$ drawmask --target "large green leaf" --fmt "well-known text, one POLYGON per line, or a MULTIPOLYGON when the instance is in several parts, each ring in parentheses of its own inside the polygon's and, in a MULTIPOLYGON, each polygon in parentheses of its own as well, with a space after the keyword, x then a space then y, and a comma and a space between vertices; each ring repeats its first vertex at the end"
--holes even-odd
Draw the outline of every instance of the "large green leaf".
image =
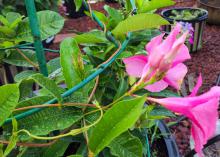
POLYGON ((108 146, 110 149, 112 154, 118 157, 141 157, 143 156, 142 149, 142 145, 140 140, 136 137, 132 136, 129 132, 126 132, 122 134, 114 139, 108 146))
MULTIPOLYGON (((29 98, 25 100, 19 102, 17 106, 15 107, 18 108, 24 107, 28 106, 39 105, 43 104, 53 98, 51 97, 53 96, 37 96, 35 97, 29 98)), ((19 112, 17 111, 14 113, 18 114, 19 112)))
POLYGON ((60 94, 60 89, 53 80, 48 79, 50 78, 45 77, 41 74, 37 73, 39 74, 35 74, 29 77, 29 78, 34 80, 35 82, 48 91, 55 97, 57 98, 60 103, 62 101, 61 92, 60 94))
POLYGON ((150 28, 157 28, 162 25, 165 25, 170 24, 167 21, 160 16, 156 14, 147 14, 141 13, 143 14, 139 14, 129 17, 123 21, 120 22, 115 28, 112 32, 115 36, 120 36, 126 34, 126 33, 136 31, 145 29, 150 28))
POLYGON ((83 43, 100 43, 107 42, 107 38, 106 40, 104 33, 100 31, 96 30, 97 31, 93 31, 91 32, 85 33, 78 35, 74 36, 74 38, 77 42, 78 44, 83 43))
MULTIPOLYGON (((60 108, 54 107, 50 107, 52 108, 46 108, 39 112, 33 114, 29 116, 22 119, 18 120, 18 129, 25 129, 29 131, 31 133, 35 135, 46 135, 52 131, 57 130, 62 130, 69 127, 80 120, 83 116, 83 114, 79 108, 73 107, 64 107, 60 108)), ((4 129, 9 131, 10 129, 11 131, 11 125, 9 124, 5 126, 4 125, 4 129)), ((28 136, 25 134, 20 136, 21 139, 24 140, 28 139, 28 136)))
POLYGON ((27 78, 32 75, 38 73, 36 71, 28 70, 24 71, 23 71, 19 73, 16 75, 15 74, 14 80, 17 82, 19 82, 27 78))
POLYGON ((139 12, 145 12, 160 8, 170 6, 175 4, 176 3, 172 0, 154 0, 148 1, 144 0, 142 5, 139 9, 139 12))
POLYGON ((71 38, 67 38, 61 43, 60 52, 60 57, 61 65, 64 77, 68 88, 70 88, 74 86, 83 80, 84 76, 84 67, 82 59, 80 50, 75 39, 71 38))
POLYGON ((19 89, 17 84, 6 84, 8 85, 1 86, 0 89, 1 96, 0 101, 0 127, 4 122, 11 114, 13 110, 16 106, 18 102, 19 98, 19 89))
MULTIPOLYGON (((64 24, 64 18, 57 13, 53 11, 47 10, 43 11, 41 11, 37 12, 38 21, 40 29, 41 37, 42 40, 46 39, 51 36, 57 34, 62 28, 64 24)), ((33 42, 33 38, 31 32, 31 30, 29 26, 29 18, 27 17, 21 22, 18 28, 17 39, 18 41, 22 41, 33 42)))
POLYGON ((128 100, 121 101, 117 103, 110 109, 106 112, 101 120, 95 127, 90 135, 89 140, 89 146, 91 150, 94 154, 98 154, 102 149, 109 145, 111 141, 119 135, 124 132, 131 127, 132 127, 142 113, 142 108, 144 103, 146 99, 144 95, 143 97, 136 98, 128 100))
MULTIPOLYGON (((27 61, 24 57, 15 50, 9 50, 9 54, 5 59, 4 57, 3 61, 9 64, 16 65, 16 66, 29 67, 33 67, 33 65, 28 62, 27 61)), ((29 60, 35 64, 38 64, 35 52, 31 50, 22 50, 22 52, 29 60)))

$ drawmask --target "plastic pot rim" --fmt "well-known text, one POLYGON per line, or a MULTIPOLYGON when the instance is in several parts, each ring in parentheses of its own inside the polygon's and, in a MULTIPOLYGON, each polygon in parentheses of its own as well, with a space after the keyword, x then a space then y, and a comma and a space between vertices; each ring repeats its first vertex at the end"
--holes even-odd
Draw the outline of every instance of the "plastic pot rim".
POLYGON ((200 8, 186 7, 179 7, 175 8, 172 8, 163 10, 161 13, 162 17, 169 21, 170 22, 177 21, 188 22, 192 23, 194 22, 198 22, 205 21, 208 17, 208 11, 204 9, 200 8), (191 20, 185 20, 183 19, 179 20, 175 20, 166 16, 165 14, 170 11, 172 10, 199 10, 204 12, 205 14, 195 19, 191 20))

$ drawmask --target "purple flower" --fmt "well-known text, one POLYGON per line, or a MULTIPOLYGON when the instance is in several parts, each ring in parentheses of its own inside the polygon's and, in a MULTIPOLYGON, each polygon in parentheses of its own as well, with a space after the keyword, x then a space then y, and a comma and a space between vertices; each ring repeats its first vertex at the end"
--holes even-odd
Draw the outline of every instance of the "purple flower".
POLYGON ((182 30, 183 32, 188 31, 189 33, 189 43, 192 44, 193 44, 194 40, 194 29, 191 23, 187 22, 185 22, 179 21, 181 22, 177 22, 182 26, 182 30))

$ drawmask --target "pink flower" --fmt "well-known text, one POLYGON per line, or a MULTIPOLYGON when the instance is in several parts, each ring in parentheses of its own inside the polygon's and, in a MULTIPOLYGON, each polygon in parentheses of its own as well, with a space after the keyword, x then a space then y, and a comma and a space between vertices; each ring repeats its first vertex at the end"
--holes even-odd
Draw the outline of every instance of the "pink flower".
POLYGON ((174 112, 182 114, 189 118, 192 122, 191 133, 195 143, 195 149, 197 153, 201 156, 203 156, 202 153, 203 145, 206 144, 207 140, 214 135, 216 127, 216 122, 218 118, 218 110, 217 112, 220 93, 220 87, 216 86, 211 88, 208 92, 203 94, 199 96, 195 96, 198 90, 201 85, 202 79, 200 75, 198 82, 190 96, 182 98, 183 97, 175 98, 177 97, 164 98, 160 99, 152 98, 148 98, 148 100, 158 103, 162 105, 168 109, 174 112))
POLYGON ((123 61, 125 64, 127 73, 132 76, 140 78, 146 81, 152 76, 156 73, 160 72, 161 73, 165 73, 165 77, 159 81, 151 85, 147 86, 144 88, 152 92, 158 92, 168 87, 169 85, 179 90, 183 79, 187 72, 187 68, 182 62, 186 60, 191 58, 188 49, 184 43, 187 35, 187 32, 177 39, 181 29, 181 25, 177 24, 176 26, 167 38, 163 40, 164 33, 154 38, 146 45, 146 49, 149 55, 138 55, 131 57, 123 59, 123 61), (146 79, 146 75, 151 76, 146 79), (150 75, 147 72, 151 71, 150 75))

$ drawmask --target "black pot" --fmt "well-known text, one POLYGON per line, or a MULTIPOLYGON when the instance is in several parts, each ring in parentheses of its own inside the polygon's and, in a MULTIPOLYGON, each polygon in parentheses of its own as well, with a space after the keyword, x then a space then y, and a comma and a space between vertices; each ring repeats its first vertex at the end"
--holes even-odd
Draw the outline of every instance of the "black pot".
POLYGON ((83 12, 86 11, 86 8, 82 5, 80 9, 78 10, 80 11, 76 11, 76 7, 74 1, 75 0, 64 0, 64 5, 66 8, 66 15, 71 18, 77 18, 87 15, 83 12))
MULTIPOLYGON (((206 22, 206 21, 208 17, 208 11, 204 10, 204 9, 188 7, 183 7, 181 8, 167 9, 161 12, 161 15, 172 24, 175 22, 179 22, 190 23, 194 29, 193 42, 193 44, 190 44, 188 41, 187 45, 191 53, 192 52, 196 52, 196 51, 201 49, 202 47, 202 37, 206 22), (175 20, 171 18, 170 19, 170 15, 172 15, 172 10, 180 11, 185 10, 195 10, 202 11, 203 14, 195 19, 191 20, 185 20, 183 19, 179 20, 175 20)), ((162 27, 163 31, 170 32, 171 30, 171 25, 167 25, 162 27)))
POLYGON ((158 121, 158 127, 160 131, 160 132, 163 136, 163 138, 165 145, 167 153, 167 157, 180 157, 179 149, 178 148, 174 137, 170 131, 166 124, 163 120, 159 120, 161 121, 158 121))

